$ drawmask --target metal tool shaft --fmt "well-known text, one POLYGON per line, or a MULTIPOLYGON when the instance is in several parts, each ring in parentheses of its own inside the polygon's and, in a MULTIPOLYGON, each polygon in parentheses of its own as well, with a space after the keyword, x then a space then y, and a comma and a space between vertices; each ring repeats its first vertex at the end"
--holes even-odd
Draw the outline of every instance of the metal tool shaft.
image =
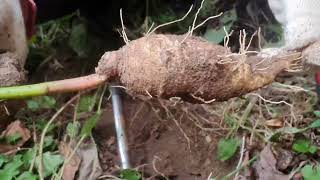
POLYGON ((113 113, 115 122, 115 126, 117 137, 118 146, 118 150, 120 155, 121 163, 123 169, 127 169, 131 167, 129 158, 128 153, 129 150, 128 145, 126 130, 125 125, 125 120, 122 109, 122 105, 120 91, 118 88, 114 87, 110 87, 112 101, 113 113))

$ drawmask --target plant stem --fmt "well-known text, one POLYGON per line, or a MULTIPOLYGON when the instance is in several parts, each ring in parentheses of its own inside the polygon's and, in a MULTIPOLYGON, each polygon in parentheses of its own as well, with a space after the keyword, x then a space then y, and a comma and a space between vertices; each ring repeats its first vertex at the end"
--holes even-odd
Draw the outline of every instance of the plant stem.
POLYGON ((4 87, 0 88, 0 100, 25 98, 44 95, 55 93, 71 92, 78 91, 95 87, 100 84, 101 84, 107 80, 107 77, 105 76, 100 75, 96 74, 91 74, 91 75, 75 78, 55 81, 36 84, 30 85, 15 86, 9 87, 4 87))
POLYGON ((72 98, 66 103, 53 115, 44 128, 42 132, 40 141, 39 146, 38 153, 39 163, 38 170, 40 178, 40 180, 42 180, 44 179, 43 170, 44 170, 43 163, 43 150, 44 140, 47 132, 50 126, 57 117, 62 113, 65 108, 78 98, 79 98, 80 94, 78 94, 72 98))

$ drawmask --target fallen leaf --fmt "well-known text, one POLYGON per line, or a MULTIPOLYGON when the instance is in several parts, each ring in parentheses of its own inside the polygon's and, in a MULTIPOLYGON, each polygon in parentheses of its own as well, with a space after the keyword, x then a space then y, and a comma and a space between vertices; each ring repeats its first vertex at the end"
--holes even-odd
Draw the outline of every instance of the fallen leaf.
POLYGON ((12 140, 16 139, 17 140, 14 144, 10 144, 6 142, 1 142, 0 145, 0 153, 9 155, 15 153, 18 147, 21 147, 24 143, 30 139, 31 135, 30 131, 26 128, 23 125, 20 120, 17 120, 13 122, 2 132, 1 137, 3 139, 11 139, 14 137, 16 137, 12 140))
POLYGON ((284 124, 283 123, 282 119, 270 119, 272 120, 267 120, 265 123, 266 126, 274 128, 279 128, 283 127, 284 124))
MULTIPOLYGON (((63 180, 74 180, 75 175, 79 168, 81 160, 77 154, 74 154, 70 160, 65 166, 63 172, 63 180)), ((59 146, 59 153, 63 155, 65 159, 68 159, 70 155, 73 150, 67 144, 63 142, 61 142, 59 146)))
POLYGON ((102 173, 102 169, 99 162, 98 152, 97 147, 95 143, 91 137, 90 140, 85 143, 81 145, 77 151, 78 156, 81 158, 81 162, 79 170, 79 172, 77 180, 96 180, 102 173))
POLYGON ((271 149, 271 145, 267 145, 260 153, 259 158, 254 164, 253 167, 255 172, 257 176, 257 180, 274 180, 272 179, 281 180, 287 180, 289 179, 289 175, 284 174, 278 170, 277 169, 276 167, 277 161, 271 149))

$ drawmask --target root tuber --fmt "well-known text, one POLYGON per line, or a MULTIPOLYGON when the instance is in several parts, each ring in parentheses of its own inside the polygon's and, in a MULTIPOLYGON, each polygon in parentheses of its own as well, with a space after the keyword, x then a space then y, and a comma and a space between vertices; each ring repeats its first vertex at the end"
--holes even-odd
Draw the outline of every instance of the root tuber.
POLYGON ((96 74, 105 75, 120 80, 121 84, 127 88, 128 92, 134 95, 138 94, 149 95, 160 98, 179 97, 186 101, 193 102, 209 101, 213 99, 220 101, 239 96, 257 89, 272 82, 277 74, 290 66, 290 61, 299 57, 301 53, 296 53, 289 55, 266 60, 261 57, 255 56, 249 57, 244 54, 233 54, 225 47, 210 43, 198 37, 188 37, 176 35, 164 35, 158 34, 136 40, 116 51, 105 53, 96 69, 96 74), (230 63, 222 63, 227 61, 230 63))
POLYGON ((179 97, 186 101, 196 103, 202 103, 214 99, 220 101, 239 96, 257 89, 272 82, 277 74, 290 66, 291 62, 299 57, 301 53, 292 53, 287 55, 266 60, 258 56, 248 56, 244 54, 233 54, 225 47, 207 42, 199 37, 187 37, 184 35, 169 35, 157 34, 135 40, 131 42, 117 51, 107 52, 103 55, 96 70, 96 74, 87 76, 87 78, 80 78, 51 82, 43 83, 45 91, 38 91, 38 93, 28 93, 23 96, 24 91, 41 84, 15 87, 14 91, 11 91, 12 87, 0 88, 0 99, 9 99, 51 93, 75 91, 96 86, 106 81, 118 80, 128 91, 132 95, 141 95, 152 96, 158 98, 164 98, 179 97))

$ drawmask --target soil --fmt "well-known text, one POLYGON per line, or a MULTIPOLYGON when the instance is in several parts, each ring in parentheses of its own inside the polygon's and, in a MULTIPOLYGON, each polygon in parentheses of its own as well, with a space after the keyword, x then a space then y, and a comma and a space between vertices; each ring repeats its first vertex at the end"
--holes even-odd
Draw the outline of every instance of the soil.
MULTIPOLYGON (((165 101, 157 102, 150 101, 134 100, 129 97, 125 97, 123 102, 127 128, 130 152, 130 159, 133 166, 143 173, 144 178, 159 179, 159 177, 164 176, 170 179, 181 180, 207 179, 210 174, 214 177, 228 174, 235 168, 237 160, 234 161, 222 162, 216 159, 217 149, 217 143, 224 133, 219 125, 221 120, 208 112, 204 110, 203 106, 186 104, 174 106, 172 102, 165 101), (189 113, 201 115, 202 118, 208 120, 192 119, 189 113), (205 128, 199 128, 200 124, 205 128)), ((97 127, 95 132, 100 149, 100 162, 105 173, 114 173, 119 170, 120 163, 117 151, 117 147, 111 106, 109 103, 104 112, 103 117, 97 127)))
POLYGON ((21 65, 19 63, 20 60, 18 58, 15 54, 8 52, 6 53, 2 53, 2 55, 0 51, 0 87, 16 85, 22 83, 25 79, 25 74, 23 69, 21 69, 21 65))

